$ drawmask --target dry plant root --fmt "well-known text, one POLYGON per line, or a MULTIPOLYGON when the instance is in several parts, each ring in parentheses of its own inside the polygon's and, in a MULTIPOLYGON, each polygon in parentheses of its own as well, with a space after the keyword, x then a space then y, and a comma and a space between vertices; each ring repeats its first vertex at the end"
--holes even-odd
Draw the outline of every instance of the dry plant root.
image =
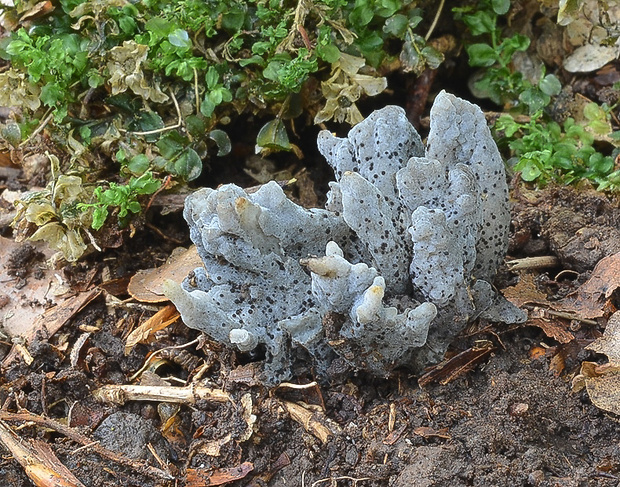
POLYGON ((189 404, 193 404, 200 400, 203 400, 220 403, 225 403, 231 400, 230 395, 226 392, 222 390, 199 385, 192 385, 183 387, 169 386, 127 385, 106 385, 94 391, 93 395, 98 401, 120 405, 124 405, 128 401, 156 401, 189 404))

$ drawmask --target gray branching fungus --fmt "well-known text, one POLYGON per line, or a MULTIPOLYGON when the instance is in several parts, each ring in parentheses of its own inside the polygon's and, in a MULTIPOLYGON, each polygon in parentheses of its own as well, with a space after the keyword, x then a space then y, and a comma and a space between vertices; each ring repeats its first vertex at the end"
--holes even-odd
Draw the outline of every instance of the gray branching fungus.
POLYGON ((234 185, 201 189, 187 198, 184 215, 204 266, 196 269, 181 285, 168 280, 164 289, 188 326, 205 332, 214 339, 243 352, 264 349, 263 383, 273 385, 290 378, 295 361, 310 359, 316 375, 328 378, 343 366, 384 376, 402 365, 418 372, 426 365, 441 360, 449 344, 467 324, 479 317, 510 323, 523 321, 526 315, 495 292, 490 284, 507 249, 510 215, 504 166, 480 108, 444 92, 438 95, 431 110, 431 126, 426 149, 400 107, 389 106, 377 111, 351 130, 347 138, 337 138, 325 130, 318 136, 319 149, 335 172, 325 209, 306 209, 290 201, 276 182, 270 182, 251 194, 234 185))

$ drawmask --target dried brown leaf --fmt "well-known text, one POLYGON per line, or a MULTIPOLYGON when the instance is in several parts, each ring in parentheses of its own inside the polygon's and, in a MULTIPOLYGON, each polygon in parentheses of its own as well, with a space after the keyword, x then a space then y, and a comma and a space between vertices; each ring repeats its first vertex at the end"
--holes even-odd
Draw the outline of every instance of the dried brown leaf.
POLYGON ((586 347, 586 349, 608 356, 610 366, 620 367, 620 312, 616 312, 610 317, 605 330, 603 336, 597 339, 586 347))
POLYGON ((527 323, 540 328, 546 336, 552 338, 562 344, 568 343, 575 339, 575 336, 565 328, 569 325, 556 319, 548 319, 534 318, 527 323))
POLYGON ((187 469, 186 478, 186 487, 192 487, 219 486, 238 480, 243 479, 255 468, 251 462, 245 462, 235 467, 222 468, 212 471, 208 471, 197 469, 187 469))
POLYGON ((514 286, 508 287, 503 290, 503 296, 519 308, 526 304, 540 304, 549 305, 545 293, 539 290, 535 282, 535 274, 528 272, 521 274, 518 283, 514 286))
POLYGON ((572 311, 584 318, 593 319, 604 316, 607 301, 615 290, 620 286, 620 253, 617 253, 601 259, 595 267, 590 278, 573 293, 559 303, 562 309, 572 311))
POLYGON ((620 414, 620 369, 613 369, 603 375, 590 377, 585 377, 586 389, 591 400, 594 405, 599 408, 616 414, 620 414))
POLYGON ((127 290, 131 296, 139 301, 153 303, 169 301, 160 288, 164 281, 170 279, 176 282, 180 282, 192 271, 198 267, 202 267, 202 262, 199 257, 195 246, 191 246, 188 250, 181 248, 175 249, 165 264, 157 268, 139 271, 132 277, 127 290))
POLYGON ((135 345, 139 343, 147 343, 153 339, 156 332, 166 328, 168 326, 175 322, 180 316, 175 307, 170 304, 160 310, 141 325, 130 333, 126 340, 125 353, 129 354, 135 345))

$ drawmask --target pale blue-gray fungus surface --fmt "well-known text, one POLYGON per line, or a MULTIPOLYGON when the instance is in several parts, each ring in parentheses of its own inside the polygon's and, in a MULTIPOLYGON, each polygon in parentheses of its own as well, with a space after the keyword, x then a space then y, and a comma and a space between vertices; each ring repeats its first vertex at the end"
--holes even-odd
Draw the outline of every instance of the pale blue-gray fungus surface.
POLYGON ((431 125, 426 148, 400 107, 389 106, 375 112, 351 130, 346 138, 339 138, 324 130, 318 137, 319 149, 335 172, 325 209, 306 209, 290 201, 276 182, 270 182, 251 194, 232 183, 215 189, 204 188, 187 197, 184 215, 204 266, 196 269, 181 285, 168 281, 164 289, 189 327, 201 330, 216 340, 246 353, 260 348, 265 354, 261 380, 269 386, 291 378, 295 363, 310 362, 316 376, 328 379, 341 370, 365 370, 382 377, 403 366, 419 372, 424 366, 441 360, 449 344, 469 322, 479 317, 510 323, 524 321, 525 315, 493 290, 491 283, 507 250, 510 217, 504 164, 479 107, 444 92, 438 95, 431 110, 431 125))

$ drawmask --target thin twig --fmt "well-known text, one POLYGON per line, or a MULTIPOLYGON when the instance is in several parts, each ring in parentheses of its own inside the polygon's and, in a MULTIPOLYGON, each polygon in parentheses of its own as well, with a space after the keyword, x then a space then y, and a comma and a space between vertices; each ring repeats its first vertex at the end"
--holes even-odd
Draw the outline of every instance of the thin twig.
POLYGON ((285 382, 279 384, 275 389, 281 388, 300 389, 305 389, 314 388, 318 385, 316 381, 315 381, 305 384, 297 384, 285 382))
POLYGON ((176 403, 189 404, 194 404, 200 400, 219 403, 226 403, 232 400, 228 393, 221 389, 211 388, 193 383, 188 386, 159 386, 137 385, 123 385, 109 384, 101 387, 93 392, 93 397, 100 402, 116 404, 122 405, 130 401, 152 401, 176 403))
POLYGON ((185 242, 165 234, 162 231, 152 224, 147 222, 146 227, 150 229, 156 233, 162 238, 166 240, 170 241, 178 245, 183 245, 185 242))
POLYGON ((200 115, 200 101, 199 97, 198 80, 198 76, 196 68, 193 68, 194 74, 194 90, 196 102, 196 115, 200 115))
POLYGON ((28 138, 18 145, 21 147, 25 145, 43 130, 53 117, 52 109, 50 108, 47 112, 45 117, 43 121, 33 132, 28 138))
POLYGON ((172 176, 168 175, 169 176, 166 176, 162 185, 155 192, 150 199, 144 211, 145 213, 150 208, 156 196, 162 191, 166 189, 171 180, 172 176))
POLYGON ((428 41, 437 24, 445 3, 445 0, 441 0, 440 4, 438 8, 432 24, 431 25, 425 37, 425 41, 428 41))
POLYGON ((69 438, 74 441, 90 448, 96 453, 112 461, 131 468, 150 477, 155 479, 172 480, 173 478, 170 474, 158 468, 133 460, 108 449, 102 446, 97 442, 93 443, 91 439, 75 430, 56 421, 50 418, 43 417, 29 412, 16 413, 0 410, 0 420, 9 421, 30 421, 41 426, 51 429, 69 438))
MULTIPOLYGON (((148 131, 136 132, 129 132, 131 135, 135 135, 142 136, 156 134, 175 129, 181 127, 183 121, 182 116, 178 102, 171 88, 170 93, 174 103, 177 112, 178 118, 178 122, 174 125, 168 126, 158 129, 148 131)), ((120 132, 127 132, 127 131, 121 129, 120 132)))
POLYGON ((507 264, 509 271, 526 270, 557 267, 559 264, 559 259, 554 256, 538 256, 534 257, 529 257, 508 261, 507 264))

